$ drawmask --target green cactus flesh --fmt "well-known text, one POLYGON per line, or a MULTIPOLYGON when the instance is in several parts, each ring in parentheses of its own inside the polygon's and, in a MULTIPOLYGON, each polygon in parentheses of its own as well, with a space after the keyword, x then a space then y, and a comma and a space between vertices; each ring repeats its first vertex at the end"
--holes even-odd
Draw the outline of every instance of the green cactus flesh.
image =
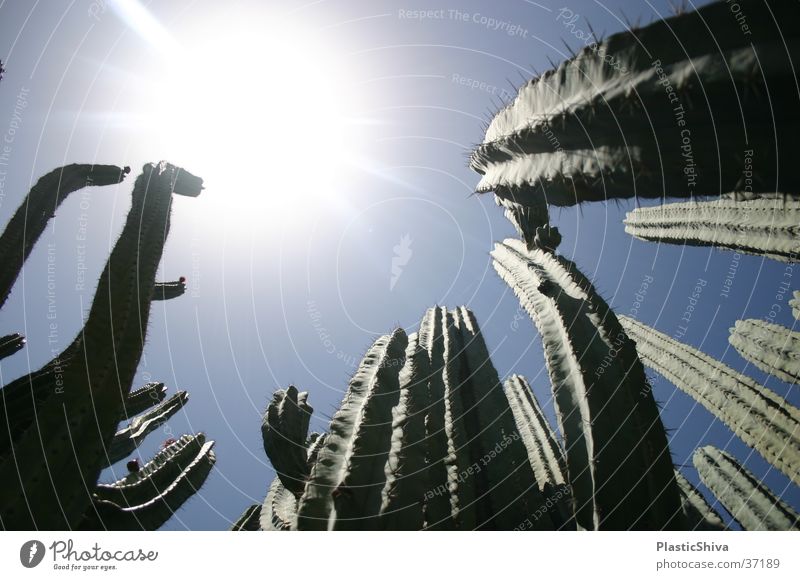
POLYGON ((798 147, 799 122, 793 64, 800 55, 800 33, 777 24, 800 19, 800 6, 795 2, 775 2, 765 11, 762 0, 740 0, 739 5, 748 18, 751 35, 743 35, 726 2, 711 3, 692 12, 656 22, 641 29, 616 34, 595 45, 585 47, 575 57, 521 87, 515 99, 493 117, 482 144, 473 152, 470 164, 482 176, 477 191, 494 191, 499 197, 521 205, 547 204, 561 206, 614 198, 647 197, 699 197, 739 190, 745 185, 743 159, 758 152, 752 169, 754 186, 762 191, 798 191, 800 185, 792 171, 777 171, 793 165, 793 153, 798 147))
POLYGON ((750 472, 736 461, 731 455, 712 446, 705 446, 694 451, 693 462, 704 485, 708 487, 734 519, 746 530, 800 530, 800 516, 789 506, 778 498, 750 472))
POLYGON ((744 359, 752 363, 765 372, 770 374, 783 381, 794 384, 800 384, 800 333, 791 330, 783 326, 755 319, 736 321, 735 326, 730 329, 729 341, 744 359))
POLYGON ((626 215, 625 231, 639 239, 675 244, 682 244, 698 246, 711 246, 748 254, 760 255, 783 262, 797 262, 800 249, 800 240, 797 225, 800 220, 800 201, 785 200, 775 197, 771 199, 758 199, 739 201, 728 198, 705 202, 676 203, 646 208, 638 208, 626 215))
POLYGON ((122 233, 115 245, 100 278, 96 294, 83 329, 70 346, 40 370, 20 378, 3 388, 0 400, 0 415, 8 418, 8 428, 0 430, 0 518, 5 529, 66 529, 85 513, 91 499, 86 489, 87 483, 96 481, 105 463, 107 447, 116 432, 143 348, 156 272, 169 228, 169 218, 172 193, 197 196, 202 188, 202 180, 166 163, 146 165, 134 185, 132 205, 122 233), (52 475, 58 474, 57 485, 52 475))
POLYGON ((633 342, 626 336, 615 315, 573 263, 548 251, 537 248, 529 252, 520 241, 507 240, 496 245, 492 253, 494 266, 501 278, 506 281, 536 324, 542 339, 566 454, 567 471, 574 501, 577 524, 584 529, 644 529, 683 528, 683 523, 674 516, 680 512, 680 498, 664 429, 642 365, 637 356, 633 342))
POLYGON ((673 339, 629 317, 620 316, 620 321, 628 334, 636 343, 637 350, 643 362, 693 398, 726 425, 732 432, 795 482, 800 485, 800 410, 775 393, 748 377, 696 349, 673 339))

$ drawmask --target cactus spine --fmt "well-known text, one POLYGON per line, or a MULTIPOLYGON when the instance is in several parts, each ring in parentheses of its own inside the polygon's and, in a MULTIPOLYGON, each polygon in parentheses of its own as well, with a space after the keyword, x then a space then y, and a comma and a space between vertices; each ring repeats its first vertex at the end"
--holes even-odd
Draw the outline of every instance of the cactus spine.
POLYGON ((773 375, 777 378, 786 382, 796 384, 800 383, 800 334, 785 327, 755 319, 736 321, 735 326, 730 329, 729 342, 738 351, 741 356, 765 372, 773 375))
POLYGON ((628 334, 636 343, 636 347, 643 362, 692 397, 727 426, 748 445, 757 451, 768 461, 796 483, 800 484, 800 410, 752 379, 695 349, 628 317, 620 316, 620 321, 628 334))
POLYGON ((800 244, 797 225, 800 220, 800 201, 784 200, 776 197, 771 199, 761 199, 738 201, 729 198, 706 202, 673 203, 649 208, 638 208, 626 215, 625 231, 638 239, 668 243, 702 246, 712 246, 742 253, 760 255, 783 262, 797 261, 800 244))
MULTIPOLYGON (((0 522, 5 529, 55 529, 76 528, 84 519, 93 501, 86 488, 95 482, 107 461, 107 452, 125 408, 135 370, 141 357, 155 282, 155 275, 169 229, 172 193, 195 196, 202 190, 202 180, 165 162, 146 165, 134 184, 132 205, 123 230, 105 266, 84 328, 67 348, 44 367, 5 386, 0 397, 0 416, 6 417, 7 427, 0 430, 0 522), (57 483, 51 474, 59 474, 57 483)), ((5 244, 0 251, 10 258, 3 265, 0 299, 4 300, 35 239, 27 234, 41 231, 62 196, 83 186, 89 177, 95 183, 117 183, 126 172, 115 166, 70 166, 47 175, 36 185, 1 237, 5 244)), ((160 500, 175 504, 165 495, 148 506, 148 513, 160 509, 160 500)), ((176 479, 176 492, 183 493, 184 486, 176 479)), ((200 482, 191 471, 187 481, 200 482)), ((105 510, 113 519, 114 509, 105 510)))
POLYGON ((567 470, 574 500, 577 524, 586 529, 643 529, 682 528, 683 524, 674 517, 680 510, 680 499, 665 434, 654 399, 632 342, 625 334, 614 314, 574 264, 551 252, 537 248, 530 251, 518 240, 507 240, 497 244, 492 254, 494 266, 501 278, 507 282, 535 323, 541 335, 566 452, 567 470))
POLYGON ((746 530, 800 530, 800 517, 789 506, 779 499, 750 472, 739 464, 731 455, 712 446, 705 446, 696 450, 693 456, 693 462, 699 473, 704 485, 710 489, 736 521, 746 530))
POLYGON ((800 320, 800 291, 794 291, 792 300, 790 298, 789 304, 792 309, 792 313, 795 319, 800 320))

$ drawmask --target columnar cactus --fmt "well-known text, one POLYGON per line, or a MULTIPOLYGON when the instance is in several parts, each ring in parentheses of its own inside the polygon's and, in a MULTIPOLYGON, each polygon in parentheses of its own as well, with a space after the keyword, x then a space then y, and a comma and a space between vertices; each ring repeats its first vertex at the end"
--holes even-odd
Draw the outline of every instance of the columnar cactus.
POLYGON ((739 201, 729 198, 722 198, 716 201, 676 203, 646 208, 638 208, 626 215, 625 231, 638 239, 675 244, 683 244, 697 246, 712 246, 748 254, 760 255, 783 262, 797 262, 800 249, 800 240, 797 225, 800 220, 800 201, 784 200, 777 198, 739 201))
POLYGON ((512 375, 505 383, 505 390, 519 432, 528 453, 528 458, 533 468, 537 483, 544 495, 552 497, 557 509, 564 521, 570 521, 572 510, 571 504, 572 500, 569 487, 564 452, 531 389, 526 379, 519 375, 512 375))
POLYGON ((169 300, 180 296, 184 294, 186 289, 185 278, 180 276, 179 280, 171 282, 156 283, 153 294, 153 300, 169 300))
POLYGON ((706 501, 700 492, 681 474, 676 470, 676 478, 680 490, 683 503, 683 514, 686 520, 689 530, 706 531, 718 531, 727 529, 721 517, 706 501))
POLYGON ((736 321, 735 326, 730 329, 729 342, 738 351, 741 356, 764 371, 787 383, 800 384, 800 333, 791 330, 783 326, 755 319, 736 321))
POLYGON ((628 335, 636 342, 636 347, 643 363, 657 372, 694 399, 726 425, 735 434, 796 483, 800 485, 800 410, 775 393, 748 377, 692 347, 675 340, 629 317, 619 316, 620 321, 628 335))
MULTIPOLYGON (((520 415, 516 422, 509 393, 504 392, 472 313, 463 307, 450 311, 439 307, 428 310, 417 334, 406 335, 402 328, 378 339, 365 356, 326 435, 308 439, 305 446, 310 469, 308 479, 299 497, 287 489, 279 467, 298 448, 297 437, 274 438, 267 451, 278 473, 258 514, 251 505, 232 529, 251 529, 257 516, 263 530, 304 529, 515 529, 529 520, 533 529, 568 528, 572 519, 571 506, 567 501, 565 513, 549 507, 558 500, 544 496, 543 490, 551 491, 550 481, 538 482, 533 464, 516 424, 523 424, 528 432, 542 428, 530 414, 520 415)), ((280 390, 266 412, 266 422, 271 425, 284 424, 283 433, 294 432, 301 421, 296 413, 281 412, 287 393, 280 390)), ((513 397, 528 397, 517 389, 513 397)))
POLYGON ((48 222, 58 207, 69 194, 88 186, 101 186, 120 183, 130 171, 129 167, 123 168, 113 165, 72 164, 53 170, 44 176, 33 186, 23 202, 16 211, 0 238, 0 308, 4 305, 19 274, 34 245, 44 231, 48 222))
MULTIPOLYGON (((195 196, 201 192, 202 180, 179 168, 163 163, 146 165, 134 185, 132 205, 123 230, 100 277, 97 291, 83 329, 68 347, 39 371, 19 378, 4 387, 0 399, 0 414, 7 422, 0 434, 0 524, 7 529, 72 529, 82 522, 93 501, 86 488, 97 480, 108 459, 107 453, 121 418, 125 415, 131 384, 143 350, 156 273, 169 228, 172 193, 195 196)), ((40 231, 64 195, 88 183, 117 183, 126 172, 115 166, 70 166, 47 175, 36 185, 1 237, 2 269, 0 299, 4 300, 36 237, 30 235, 40 231)), ((160 509, 157 504, 147 509, 160 509)))
POLYGON ((577 525, 587 529, 655 529, 684 527, 680 517, 681 503, 665 432, 642 365, 636 354, 635 347, 611 310, 573 263, 547 250, 536 248, 529 250, 518 240, 507 240, 497 244, 492 254, 494 267, 502 279, 506 281, 536 324, 542 339, 566 454, 567 472, 574 500, 577 525))
POLYGON ((540 208, 544 205, 569 206, 586 201, 636 197, 699 197, 744 189, 748 184, 766 191, 800 191, 800 180, 784 167, 791 167, 799 130, 795 98, 775 99, 776 94, 794 95, 795 85, 791 55, 784 44, 782 23, 800 19, 800 5, 794 2, 775 2, 765 11, 761 0, 739 0, 740 10, 748 15, 749 34, 743 34, 737 19, 731 17, 729 3, 715 2, 691 12, 611 36, 585 48, 557 68, 521 86, 515 99, 492 118, 482 144, 473 153, 469 165, 482 176, 476 191, 494 191, 496 196, 522 206, 540 208))
POLYGON ((693 462, 705 486, 709 488, 735 520, 746 530, 800 530, 800 516, 789 506, 778 498, 750 472, 736 461, 731 455, 712 446, 705 446, 696 450, 693 456, 693 462))

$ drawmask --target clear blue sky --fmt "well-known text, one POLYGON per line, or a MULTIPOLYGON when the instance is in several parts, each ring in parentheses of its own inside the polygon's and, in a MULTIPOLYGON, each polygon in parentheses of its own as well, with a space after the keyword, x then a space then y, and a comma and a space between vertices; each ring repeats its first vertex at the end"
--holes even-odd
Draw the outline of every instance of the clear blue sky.
MULTIPOLYGON (((190 392, 190 404, 140 448, 148 458, 171 433, 203 430, 217 442, 218 465, 204 487, 167 525, 168 529, 224 529, 250 504, 261 501, 274 474, 263 452, 259 430, 261 413, 274 390, 292 383, 309 392, 316 412, 312 427, 324 430, 359 359, 376 336, 400 325, 412 332, 428 306, 466 304, 477 314, 500 375, 525 374, 553 417, 549 384, 536 331, 507 287, 494 275, 488 254, 494 242, 515 234, 489 196, 470 196, 478 177, 465 166, 467 153, 482 137, 482 124, 521 81, 567 57, 562 39, 576 48, 580 43, 557 17, 561 2, 463 2, 449 4, 378 2, 233 2, 179 1, 152 4, 151 13, 164 29, 136 25, 110 2, 12 3, 0 4, 0 56, 8 71, 0 86, 0 136, 17 123, 0 206, 0 222, 4 224, 38 176, 63 163, 92 161, 132 166, 135 174, 144 162, 167 159, 207 179, 201 198, 174 200, 171 236, 161 266, 162 280, 187 276, 190 291, 179 300, 153 305, 147 349, 136 383, 151 378, 190 392), (173 111, 209 103, 187 126, 164 118, 160 105, 176 98, 175 78, 183 78, 164 52, 199 40, 213 54, 206 69, 197 70, 173 111), (281 42, 253 58, 213 60, 235 42, 239 26, 281 42), (343 143, 313 130, 330 120, 325 104, 339 95, 347 122, 343 143), (392 257, 405 236, 410 256, 392 285, 392 257), (423 21, 409 11, 421 9, 444 10, 423 21)), ((728 328, 738 319, 767 317, 784 280, 799 289, 798 270, 750 256, 742 257, 728 298, 720 295, 733 253, 641 243, 625 235, 621 221, 632 202, 555 210, 551 218, 565 236, 560 252, 577 262, 619 313, 628 314, 645 276, 653 277, 637 318, 673 336, 699 278, 707 283, 682 340, 754 377, 798 405, 797 390, 748 366, 727 343, 728 328)), ((130 203, 128 183, 68 199, 31 256, 0 320, 0 334, 18 331, 28 336, 28 347, 0 365, 2 383, 38 368, 73 339, 130 203), (47 244, 55 244, 57 338, 48 345, 47 290, 47 244), (87 239, 84 274, 78 259, 84 226, 87 239), (85 289, 76 287, 80 275, 86 275, 85 289)), ((690 399, 661 378, 653 381, 676 460, 691 481, 698 482, 690 458, 693 448, 710 443, 730 451, 792 505, 800 508, 799 490, 690 399)), ((569 0, 568 8, 599 32, 613 33, 625 27, 620 11, 644 22, 668 13, 668 2, 569 0)), ((775 321, 790 326, 794 321, 784 301, 775 321)))

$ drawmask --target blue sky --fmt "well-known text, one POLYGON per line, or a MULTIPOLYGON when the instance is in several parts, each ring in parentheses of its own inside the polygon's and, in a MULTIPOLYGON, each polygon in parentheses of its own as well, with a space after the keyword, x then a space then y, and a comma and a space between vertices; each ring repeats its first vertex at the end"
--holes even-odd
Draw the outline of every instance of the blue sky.
MULTIPOLYGON (((181 299, 153 305, 147 349, 135 383, 156 379, 190 392, 189 406, 140 447, 145 459, 170 435, 203 430, 217 442, 218 465, 201 491, 167 524, 167 529, 224 529, 250 504, 261 501, 274 474, 263 452, 259 430, 261 414, 273 391, 291 383, 308 392, 316 412, 312 428, 324 429, 360 359, 375 337, 399 325, 414 332, 427 306, 466 304, 475 312, 500 375, 526 374, 543 403, 551 396, 536 331, 509 290, 492 271, 489 255, 493 242, 515 234, 489 196, 470 195, 478 177, 465 165, 469 149, 482 138, 482 125, 523 80, 568 56, 562 40, 577 48, 581 43, 556 15, 565 7, 600 33, 624 29, 622 13, 644 22, 669 13, 668 1, 463 2, 448 4, 386 2, 226 2, 178 0, 149 7, 158 26, 133 18, 115 2, 44 4, 11 1, 0 5, 0 57, 8 70, 0 86, 0 135, 15 127, 0 205, 0 222, 5 223, 37 177, 54 167, 75 161, 132 165, 135 174, 145 162, 166 159, 206 178, 206 189, 199 199, 175 199, 170 239, 161 264, 162 280, 186 276, 190 288, 181 299), (180 65, 201 51, 209 51, 189 68, 180 65), (392 260, 400 252, 405 263, 393 275, 392 260), (414 10, 438 10, 422 20, 414 10)), ((798 268, 742 255, 728 296, 721 291, 735 254, 704 249, 654 245, 627 237, 621 222, 633 201, 554 210, 551 218, 565 236, 560 252, 577 262, 619 313, 629 314, 644 279, 652 277, 637 318, 672 336, 686 325, 684 341, 750 375, 798 405, 798 391, 748 365, 727 343, 728 330, 738 318, 767 318, 775 303, 782 305, 774 321, 791 327, 794 321, 786 303, 777 300, 784 281, 799 289, 798 268), (689 325, 680 322, 698 279, 706 282, 689 325)), ((0 365, 2 383, 39 367, 72 340, 90 303, 97 279, 130 205, 130 183, 79 193, 65 202, 31 256, 0 320, 0 334, 18 331, 28 336, 28 347, 0 365), (48 243, 56 255, 57 339, 49 345, 46 292, 48 243), (85 262, 77 261, 84 227, 87 240, 85 262)), ((800 508, 799 490, 691 400, 656 375, 653 388, 671 434, 674 457, 690 480, 697 482, 690 455, 696 446, 712 444, 729 450, 791 504, 800 508)))

